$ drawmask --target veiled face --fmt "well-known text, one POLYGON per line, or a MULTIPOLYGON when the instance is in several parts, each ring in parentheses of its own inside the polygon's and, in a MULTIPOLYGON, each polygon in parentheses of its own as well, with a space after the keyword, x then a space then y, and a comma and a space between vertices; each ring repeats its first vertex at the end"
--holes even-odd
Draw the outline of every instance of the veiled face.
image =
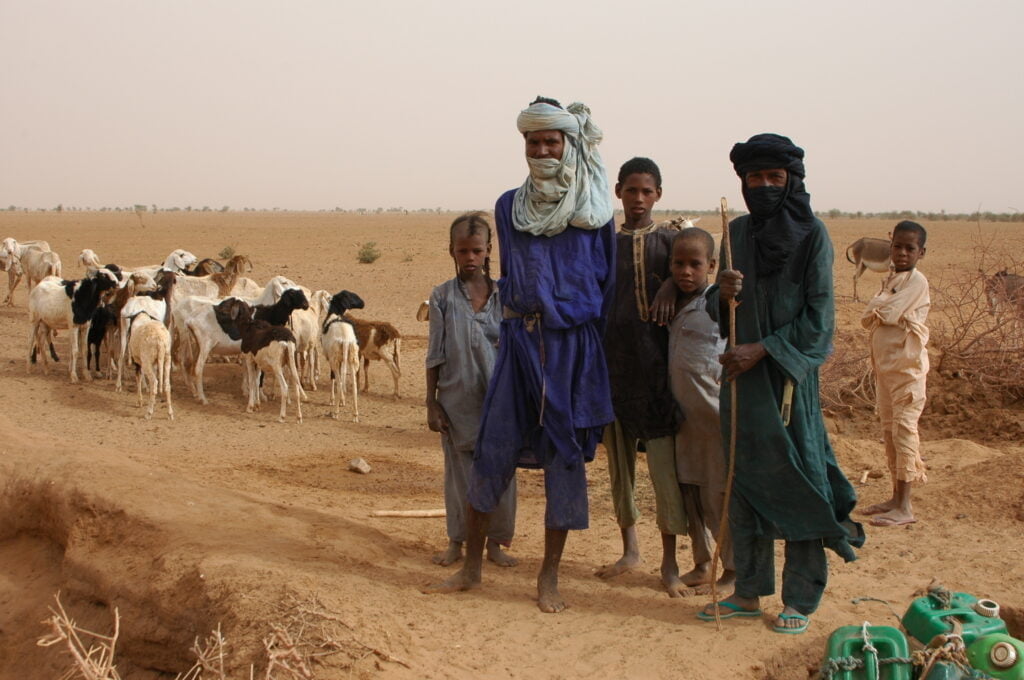
POLYGON ((775 168, 771 169, 764 169, 747 172, 744 176, 744 183, 747 188, 756 188, 766 186, 785 187, 788 179, 788 171, 782 168, 775 168))
POLYGON ((564 148, 564 137, 562 132, 557 130, 545 130, 525 133, 525 139, 526 157, 536 159, 548 159, 561 160, 564 148))

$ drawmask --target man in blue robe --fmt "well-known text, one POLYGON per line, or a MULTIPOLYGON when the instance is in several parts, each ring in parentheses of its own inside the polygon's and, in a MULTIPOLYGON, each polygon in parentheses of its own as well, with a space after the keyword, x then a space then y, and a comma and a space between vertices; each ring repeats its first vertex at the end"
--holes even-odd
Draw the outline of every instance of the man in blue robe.
MULTIPOLYGON (((819 400, 818 369, 831 351, 834 328, 833 250, 826 228, 813 214, 804 185, 803 151, 784 136, 762 133, 734 146, 730 158, 741 181, 743 195, 750 213, 731 222, 732 268, 719 273, 718 286, 709 289, 707 309, 726 337, 729 330, 728 299, 737 296, 736 345, 721 357, 727 380, 721 390, 721 419, 724 447, 729 450, 732 389, 738 392, 735 476, 728 516, 736 564, 735 592, 719 604, 721 617, 760 617, 759 598, 774 593, 773 539, 785 539, 782 598, 784 609, 773 622, 776 633, 803 633, 823 594, 828 570, 825 548, 830 548, 848 562, 856 558, 853 549, 864 542, 861 527, 848 518, 855 504, 855 492, 837 464, 825 427, 819 400)), ((714 620, 713 603, 697 615, 699 619, 714 620)))
POLYGON ((425 592, 451 592, 480 586, 483 542, 489 515, 519 467, 543 468, 545 475, 545 555, 538 578, 538 607, 549 614, 567 607, 558 590, 558 569, 568 531, 588 528, 588 504, 585 462, 592 460, 604 426, 614 420, 603 346, 604 319, 613 297, 615 251, 613 211, 605 169, 596 148, 603 134, 590 119, 589 108, 577 103, 563 109, 557 101, 539 98, 518 116, 518 130, 523 134, 530 173, 523 185, 500 196, 495 207, 495 221, 500 250, 501 276, 497 285, 504 311, 494 372, 485 399, 469 491, 469 530, 464 567, 444 583, 429 587, 425 592))

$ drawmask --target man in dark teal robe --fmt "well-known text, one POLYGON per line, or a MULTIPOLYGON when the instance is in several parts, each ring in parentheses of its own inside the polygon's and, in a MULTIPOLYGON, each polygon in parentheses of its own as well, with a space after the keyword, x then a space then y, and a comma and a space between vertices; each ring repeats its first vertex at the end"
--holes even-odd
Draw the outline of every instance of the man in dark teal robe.
MULTIPOLYGON (((862 529, 848 517, 856 502, 853 488, 839 468, 828 439, 820 406, 818 369, 831 351, 834 328, 833 249, 824 224, 814 217, 804 185, 803 150, 779 135, 762 134, 734 146, 730 157, 742 183, 744 198, 750 213, 731 222, 732 269, 721 271, 717 285, 708 290, 708 312, 719 321, 723 337, 729 333, 728 301, 734 294, 740 303, 736 311, 736 345, 721 358, 727 379, 721 392, 721 422, 726 456, 730 447, 731 391, 736 389, 738 421, 734 483, 729 510, 729 526, 735 552, 736 584, 734 593, 719 604, 721 617, 760 617, 759 597, 775 593, 774 539, 785 539, 782 597, 784 608, 772 625, 777 633, 802 633, 820 601, 827 579, 826 547, 848 561, 855 559, 853 548, 863 544, 862 529)), ((697 616, 713 621, 713 603, 697 616)))

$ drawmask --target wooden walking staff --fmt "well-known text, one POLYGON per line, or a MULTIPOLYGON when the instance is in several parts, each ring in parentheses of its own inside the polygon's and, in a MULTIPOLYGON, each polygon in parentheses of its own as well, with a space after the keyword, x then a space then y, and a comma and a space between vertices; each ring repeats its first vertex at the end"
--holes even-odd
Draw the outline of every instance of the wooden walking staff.
MULTIPOLYGON (((721 554, 721 547, 724 541, 728 540, 728 520, 730 500, 734 476, 736 452, 738 384, 733 380, 730 387, 731 403, 730 426, 729 462, 719 530, 710 570, 712 600, 717 630, 721 631, 720 607, 717 591, 717 569, 721 554)), ((724 269, 732 270, 731 241, 726 197, 722 197, 720 206, 723 226, 722 237, 722 249, 724 253, 724 269)), ((728 300, 729 308, 729 334, 727 350, 733 349, 736 345, 736 309, 739 303, 734 296, 728 300)))

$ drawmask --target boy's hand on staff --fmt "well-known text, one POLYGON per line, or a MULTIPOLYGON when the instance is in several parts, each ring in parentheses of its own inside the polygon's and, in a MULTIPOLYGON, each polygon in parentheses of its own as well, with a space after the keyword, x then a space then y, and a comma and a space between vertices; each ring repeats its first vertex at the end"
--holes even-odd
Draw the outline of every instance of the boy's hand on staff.
POLYGON ((758 342, 737 345, 718 358, 723 366, 728 380, 733 380, 738 376, 752 368, 759 361, 765 357, 767 353, 762 343, 758 342))
POLYGON ((743 275, 740 271, 727 269, 721 271, 718 278, 718 283, 720 291, 720 299, 726 301, 729 299, 738 297, 742 290, 742 283, 743 275))
POLYGON ((447 433, 450 427, 450 422, 442 406, 436 400, 428 403, 427 408, 428 426, 431 431, 442 433, 447 433))

